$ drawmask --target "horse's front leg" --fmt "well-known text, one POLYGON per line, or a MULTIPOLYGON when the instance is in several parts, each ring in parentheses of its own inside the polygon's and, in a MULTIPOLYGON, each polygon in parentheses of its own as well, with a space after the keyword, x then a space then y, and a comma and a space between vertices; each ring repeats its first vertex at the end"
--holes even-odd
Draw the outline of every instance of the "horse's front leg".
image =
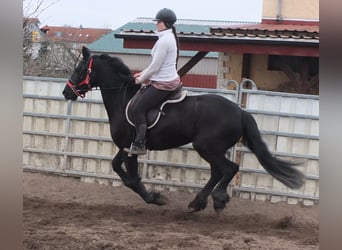
POLYGON ((127 153, 120 150, 114 158, 112 162, 113 169, 120 177, 125 185, 141 196, 146 203, 160 205, 165 205, 167 199, 163 196, 158 193, 152 192, 148 192, 143 184, 139 175, 138 174, 138 165, 137 156, 135 155, 128 157, 127 153), (126 168, 126 172, 122 167, 124 161, 126 168))
POLYGON ((129 177, 125 170, 122 168, 122 164, 124 160, 124 152, 121 150, 119 150, 119 151, 115 156, 112 161, 112 168, 119 176, 125 185, 127 185, 124 183, 128 182, 129 177))

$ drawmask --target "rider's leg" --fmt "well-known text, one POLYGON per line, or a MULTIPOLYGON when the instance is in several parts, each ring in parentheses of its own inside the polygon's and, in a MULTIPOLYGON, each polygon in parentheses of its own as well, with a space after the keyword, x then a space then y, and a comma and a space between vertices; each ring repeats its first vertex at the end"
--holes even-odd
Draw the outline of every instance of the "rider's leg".
POLYGON ((136 102, 133 112, 134 120, 136 128, 136 136, 131 148, 130 153, 135 154, 145 154, 146 152, 145 142, 146 128, 147 128, 146 121, 146 115, 147 111, 164 100, 170 93, 169 91, 161 90, 154 87, 150 85, 147 88, 136 102))

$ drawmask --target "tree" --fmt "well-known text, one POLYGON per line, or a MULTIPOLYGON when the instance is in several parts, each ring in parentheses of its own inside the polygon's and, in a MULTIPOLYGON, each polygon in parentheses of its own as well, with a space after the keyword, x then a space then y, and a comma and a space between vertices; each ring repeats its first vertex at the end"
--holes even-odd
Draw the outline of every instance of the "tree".
POLYGON ((54 4, 60 0, 53 1, 49 3, 43 0, 23 0, 23 65, 23 75, 36 75, 39 70, 39 60, 37 60, 39 56, 39 51, 41 47, 41 43, 45 42, 41 31, 39 27, 40 23, 39 18, 38 18, 41 13, 54 4))
POLYGON ((74 66, 78 60, 79 50, 75 45, 75 42, 53 42, 48 40, 46 36, 47 31, 40 28, 40 23, 39 18, 40 14, 60 0, 51 1, 37 0, 23 0, 23 63, 23 74, 26 75, 60 77, 68 77, 72 71, 74 66))
POLYGON ((23 0, 23 11, 24 17, 29 18, 38 18, 40 14, 53 5, 60 1, 61 0, 56 0, 48 2, 49 1, 39 0, 23 0))

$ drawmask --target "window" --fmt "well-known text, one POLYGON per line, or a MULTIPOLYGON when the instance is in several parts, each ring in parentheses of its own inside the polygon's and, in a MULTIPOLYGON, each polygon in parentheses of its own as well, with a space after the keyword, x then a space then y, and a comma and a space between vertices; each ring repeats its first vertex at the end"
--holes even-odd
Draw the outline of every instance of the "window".
POLYGON ((40 40, 40 35, 39 31, 32 31, 31 36, 32 42, 39 42, 40 40))
POLYGON ((285 56, 273 55, 269 55, 268 60, 268 70, 273 71, 281 71, 284 65, 289 66, 292 70, 293 71, 297 73, 301 73, 303 66, 307 64, 308 66, 309 71, 309 75, 313 76, 318 74, 319 72, 319 58, 317 57, 313 57, 291 56, 285 56))
POLYGON ((63 33, 59 31, 55 31, 57 32, 54 32, 54 36, 58 37, 62 37, 63 33))

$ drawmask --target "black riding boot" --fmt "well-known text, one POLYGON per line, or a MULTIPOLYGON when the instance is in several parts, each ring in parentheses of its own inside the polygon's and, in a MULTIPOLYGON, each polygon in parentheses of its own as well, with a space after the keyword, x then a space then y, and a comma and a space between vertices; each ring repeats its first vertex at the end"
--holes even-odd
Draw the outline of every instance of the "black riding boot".
POLYGON ((146 124, 141 124, 137 126, 136 131, 137 134, 135 139, 131 146, 130 151, 131 154, 142 155, 142 154, 146 154, 145 138, 146 130, 146 124))

